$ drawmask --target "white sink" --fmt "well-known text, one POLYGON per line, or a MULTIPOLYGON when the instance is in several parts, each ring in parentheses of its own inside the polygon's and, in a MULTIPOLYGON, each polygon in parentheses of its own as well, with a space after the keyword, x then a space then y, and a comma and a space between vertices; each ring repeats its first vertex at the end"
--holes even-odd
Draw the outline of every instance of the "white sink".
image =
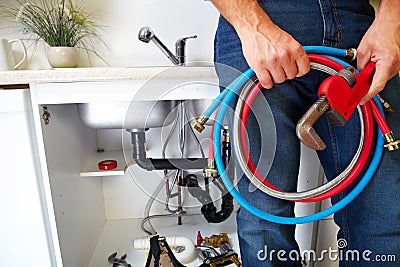
POLYGON ((174 116, 168 116, 171 112, 175 112, 174 109, 179 103, 179 101, 173 100, 163 100, 159 101, 130 101, 83 103, 78 105, 78 109, 79 115, 83 123, 89 127, 95 129, 123 129, 146 128, 153 128, 168 125, 173 121, 174 116))
POLYGON ((158 72, 150 68, 140 68, 136 71, 130 70, 136 77, 141 79, 100 82, 82 82, 78 92, 76 84, 71 85, 67 83, 57 85, 65 87, 65 91, 72 95, 79 94, 78 111, 82 122, 89 127, 96 129, 129 129, 162 127, 171 124, 176 117, 177 107, 181 101, 185 102, 190 119, 198 118, 211 102, 220 92, 213 68, 209 67, 172 67, 158 72), (149 75, 150 71, 155 72, 153 76, 149 75))
MULTIPOLYGON (((168 100, 152 101, 135 101, 131 102, 127 101, 83 103, 77 104, 79 115, 83 123, 87 126, 94 129, 129 129, 162 127, 171 124, 176 116, 173 115, 178 111, 177 106, 182 102, 178 100, 168 100)), ((194 99, 183 101, 190 121, 200 116, 211 103, 213 99, 194 99)))

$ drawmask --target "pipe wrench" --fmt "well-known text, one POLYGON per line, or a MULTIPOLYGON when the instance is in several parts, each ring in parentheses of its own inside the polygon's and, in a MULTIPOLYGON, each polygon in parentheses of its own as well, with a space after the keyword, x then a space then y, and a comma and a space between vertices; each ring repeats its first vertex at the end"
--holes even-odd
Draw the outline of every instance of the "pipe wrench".
POLYGON ((319 87, 318 94, 319 98, 302 117, 299 121, 296 128, 296 133, 299 139, 306 145, 316 150, 324 150, 326 146, 313 127, 316 121, 324 114, 336 125, 341 126, 345 125, 361 100, 368 91, 371 85, 372 79, 375 69, 375 63, 370 62, 363 70, 358 73, 355 73, 355 69, 352 67, 340 70, 336 75, 329 77, 323 81, 319 87))

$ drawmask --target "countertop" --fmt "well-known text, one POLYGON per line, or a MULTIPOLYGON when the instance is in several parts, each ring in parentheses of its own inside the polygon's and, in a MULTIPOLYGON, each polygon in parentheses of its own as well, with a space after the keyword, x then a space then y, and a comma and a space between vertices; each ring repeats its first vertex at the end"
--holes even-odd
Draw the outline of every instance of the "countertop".
POLYGON ((142 80, 148 80, 152 78, 163 79, 194 79, 198 78, 203 79, 212 78, 216 78, 214 67, 210 66, 198 67, 186 66, 184 67, 178 66, 164 67, 112 67, 90 68, 71 68, 59 69, 37 70, 26 70, 4 71, 0 71, 0 85, 13 85, 18 84, 41 83, 68 82, 88 82, 105 81, 142 80))

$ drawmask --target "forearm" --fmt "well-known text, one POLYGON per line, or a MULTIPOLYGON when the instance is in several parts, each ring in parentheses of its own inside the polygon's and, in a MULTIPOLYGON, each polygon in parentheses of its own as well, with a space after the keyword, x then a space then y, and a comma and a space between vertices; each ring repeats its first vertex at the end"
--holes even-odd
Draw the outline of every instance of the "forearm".
POLYGON ((362 104, 385 88, 386 82, 400 71, 400 6, 398 0, 381 0, 375 20, 362 39, 357 50, 357 67, 363 69, 369 61, 376 63, 376 67, 370 90, 361 102, 362 104))
POLYGON ((398 0, 381 0, 379 6, 376 17, 377 20, 379 20, 391 22, 396 22, 400 23, 400 4, 398 0))
POLYGON ((261 24, 264 28, 266 25, 273 25, 273 23, 265 11, 262 9, 257 0, 234 0, 236 1, 228 0, 211 0, 211 1, 221 14, 235 29, 238 32, 239 36, 241 32, 248 30, 259 30, 261 24))
POLYGON ((309 61, 303 48, 292 36, 278 27, 270 18, 256 0, 211 0, 222 15, 235 29, 242 43, 242 50, 248 64, 255 72, 261 84, 267 89, 272 88, 274 83, 280 83, 286 80, 301 76, 308 72, 310 67, 309 61))

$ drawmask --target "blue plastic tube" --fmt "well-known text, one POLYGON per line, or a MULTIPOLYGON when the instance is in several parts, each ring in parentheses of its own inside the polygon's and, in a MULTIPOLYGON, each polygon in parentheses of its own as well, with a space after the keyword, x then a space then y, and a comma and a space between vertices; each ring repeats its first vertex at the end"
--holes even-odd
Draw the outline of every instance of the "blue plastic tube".
POLYGON ((331 47, 319 46, 303 46, 307 54, 314 54, 329 55, 337 57, 346 57, 347 53, 347 50, 343 49, 335 48, 331 47))
POLYGON ((239 90, 242 84, 243 84, 254 75, 254 71, 252 69, 248 69, 247 71, 242 74, 227 86, 213 102, 207 109, 207 110, 202 114, 208 118, 210 118, 212 114, 218 107, 222 102, 224 98, 230 89, 237 88, 235 89, 239 90), (239 84, 240 86, 235 88, 234 84, 239 84))

